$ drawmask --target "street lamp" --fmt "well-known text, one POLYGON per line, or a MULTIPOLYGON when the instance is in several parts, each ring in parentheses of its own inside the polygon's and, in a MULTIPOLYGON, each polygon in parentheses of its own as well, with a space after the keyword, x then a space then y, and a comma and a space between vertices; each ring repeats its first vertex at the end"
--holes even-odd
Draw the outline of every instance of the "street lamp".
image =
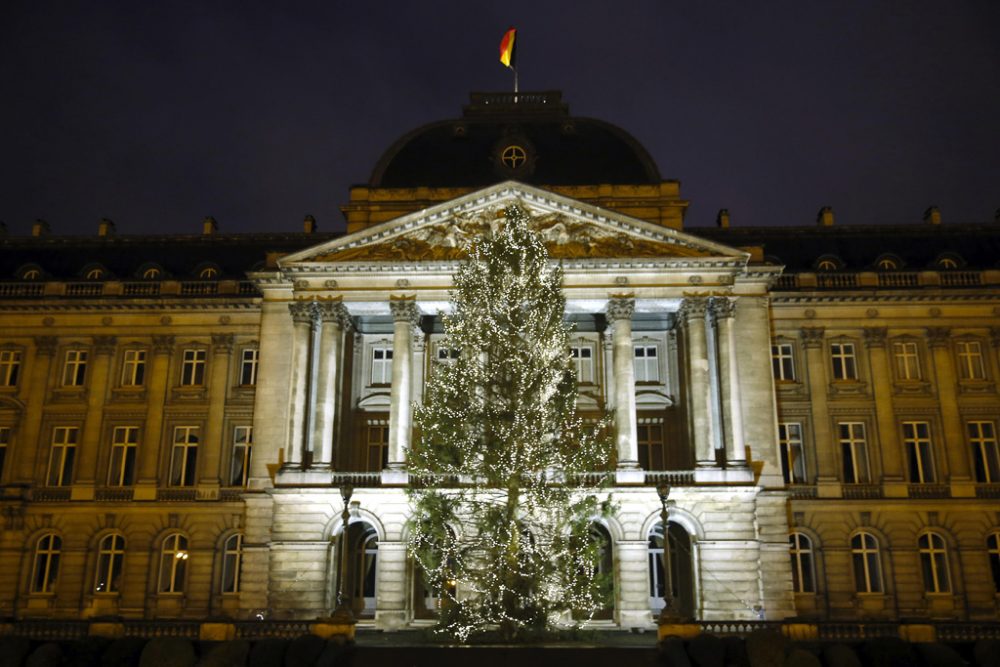
POLYGON ((669 485, 664 484, 657 487, 657 491, 661 505, 662 545, 662 566, 664 574, 663 584, 664 588, 663 596, 664 604, 658 618, 659 625, 677 623, 682 620, 681 615, 676 606, 676 602, 673 595, 673 585, 669 538, 668 507, 674 503, 668 500, 670 489, 669 485))
POLYGON ((351 624, 355 622, 350 602, 346 595, 347 559, 348 532, 350 517, 350 501, 353 494, 353 487, 349 485, 343 485, 340 490, 343 502, 343 509, 341 514, 342 524, 342 531, 340 536, 338 578, 337 605, 332 617, 337 621, 346 624, 351 624))

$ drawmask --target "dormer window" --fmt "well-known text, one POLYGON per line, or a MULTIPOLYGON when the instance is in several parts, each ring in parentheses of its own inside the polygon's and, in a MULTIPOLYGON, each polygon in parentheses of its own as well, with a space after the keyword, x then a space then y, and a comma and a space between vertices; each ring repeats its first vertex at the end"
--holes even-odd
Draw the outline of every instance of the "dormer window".
POLYGON ((18 270, 17 275, 18 279, 25 281, 34 281, 42 279, 42 271, 40 267, 33 265, 27 265, 18 270))
POLYGON ((892 255, 881 255, 875 262, 875 268, 881 271, 893 271, 901 269, 903 264, 899 257, 892 255))
POLYGON ((942 270, 953 270, 961 268, 964 264, 964 260, 959 256, 952 253, 946 253, 941 255, 936 259, 934 264, 937 269, 942 270))
POLYGON ((147 280, 160 280, 163 276, 163 271, 161 267, 154 263, 146 263, 140 267, 136 274, 142 279, 147 280))
POLYGON ((102 265, 94 263, 95 264, 89 264, 84 267, 80 274, 85 280, 92 281, 97 281, 106 279, 108 274, 107 270, 102 265))
POLYGON ((160 269, 156 268, 150 268, 143 271, 142 277, 145 279, 158 279, 161 275, 160 269))
POLYGON ((210 263, 199 265, 195 272, 198 278, 202 280, 213 280, 218 278, 220 274, 220 270, 218 266, 210 263))
POLYGON ((840 270, 843 266, 843 264, 839 258, 831 255, 824 255, 817 260, 815 266, 816 270, 822 272, 830 272, 840 270))

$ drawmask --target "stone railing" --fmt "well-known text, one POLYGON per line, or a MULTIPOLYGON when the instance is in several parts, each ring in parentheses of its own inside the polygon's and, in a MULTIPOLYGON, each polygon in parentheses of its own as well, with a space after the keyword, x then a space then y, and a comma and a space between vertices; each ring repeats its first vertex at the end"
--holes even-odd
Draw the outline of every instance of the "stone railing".
POLYGON ((976 497, 979 498, 993 499, 1000 498, 1000 484, 996 483, 985 483, 983 484, 977 484, 975 489, 976 497))
POLYGON ((842 487, 842 494, 845 499, 877 499, 882 497, 882 487, 878 484, 844 484, 842 487))
POLYGON ((845 622, 841 623, 817 623, 818 633, 818 639, 828 641, 858 641, 875 638, 898 638, 900 634, 898 623, 860 623, 845 622))
POLYGON ((878 271, 863 271, 855 272, 843 271, 818 273, 810 272, 788 273, 778 276, 773 284, 775 290, 876 288, 883 289, 911 289, 917 287, 965 288, 1000 284, 1000 271, 992 269, 982 271, 970 270, 878 271))
POLYGON ((64 488, 42 487, 34 490, 31 495, 31 499, 36 502, 59 502, 69 500, 71 496, 71 488, 64 488))
POLYGON ((133 500, 134 490, 129 487, 110 487, 95 490, 95 500, 107 502, 127 502, 133 500))
POLYGON ((925 499, 949 498, 951 495, 951 489, 949 484, 910 484, 908 487, 908 494, 910 498, 925 499))
POLYGON ((171 280, 113 280, 109 281, 0 281, 0 298, 33 298, 44 297, 95 298, 179 296, 186 297, 208 297, 232 295, 245 296, 256 296, 260 294, 254 282, 247 280, 187 280, 183 281, 171 280))
POLYGON ((814 499, 817 497, 817 488, 815 485, 795 484, 789 484, 788 487, 789 498, 797 500, 814 499))

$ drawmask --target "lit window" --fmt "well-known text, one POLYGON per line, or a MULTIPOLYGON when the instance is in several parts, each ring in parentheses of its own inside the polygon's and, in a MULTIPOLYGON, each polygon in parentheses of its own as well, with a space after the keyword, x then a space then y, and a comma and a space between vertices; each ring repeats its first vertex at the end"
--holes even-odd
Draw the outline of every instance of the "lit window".
POLYGON ((893 342, 893 353, 897 378, 904 381, 911 380, 920 380, 921 376, 917 344, 914 341, 893 342))
POLYGON ((639 423, 637 427, 637 437, 639 465, 646 470, 664 470, 663 433, 663 423, 639 423))
POLYGON ((944 539, 938 534, 929 532, 921 535, 918 540, 918 545, 923 576, 925 591, 929 593, 947 593, 951 590, 949 577, 947 551, 944 539))
POLYGON ((16 350, 0 350, 0 386, 12 387, 17 385, 19 375, 22 356, 20 351, 16 350))
POLYGON ((170 475, 169 484, 173 486, 191 486, 195 484, 197 453, 199 438, 199 428, 195 426, 176 426, 174 430, 174 436, 171 457, 170 475))
POLYGON ((62 386, 83 386, 85 380, 88 354, 87 350, 67 350, 62 375, 62 386))
POLYGON ((802 483, 806 482, 805 462, 803 452, 803 444, 802 427, 800 423, 784 422, 778 425, 783 478, 786 483, 802 483))
POLYGON ((142 279, 152 280, 159 279, 162 273, 160 269, 156 267, 152 267, 145 269, 142 273, 142 279))
POLYGON ((959 377, 963 380, 982 380, 986 378, 984 361, 980 342, 976 341, 966 341, 960 340, 955 343, 958 363, 959 377))
POLYGON ((593 383, 593 347, 586 345, 575 345, 570 347, 570 353, 575 367, 578 383, 585 384, 593 383))
POLYGON ((862 532, 852 537, 851 544, 852 557, 856 592, 863 593, 879 593, 883 592, 880 564, 879 543, 873 534, 862 532))
POLYGON ((899 263, 896 259, 890 258, 882 258, 877 261, 876 265, 879 270, 897 270, 899 267, 899 263))
POLYGON ((34 268, 30 268, 22 271, 20 278, 25 281, 32 280, 37 280, 41 278, 41 270, 34 268))
POLYGON ((817 264, 817 269, 820 271, 836 271, 839 267, 837 262, 833 260, 827 259, 822 259, 817 264))
POLYGON ((634 369, 636 382, 659 382, 659 370, 657 352, 657 346, 653 345, 636 345, 634 348, 634 369))
POLYGON ((371 383, 375 385, 391 384, 393 351, 391 347, 380 346, 372 348, 371 383))
POLYGON ((10 443, 11 429, 8 427, 0 427, 0 482, 3 482, 3 473, 8 447, 10 443))
POLYGON ((94 589, 95 593, 119 593, 125 547, 125 540, 123 536, 118 534, 113 534, 105 536, 101 541, 99 547, 94 589))
POLYGON ((99 268, 93 268, 88 270, 85 274, 85 279, 90 280, 99 280, 103 278, 105 273, 103 269, 99 268))
POLYGON ((131 426, 120 426, 114 428, 112 436, 112 444, 108 480, 108 486, 131 486, 135 479, 135 467, 139 427, 131 426))
POLYGON ((54 592, 58 574, 61 551, 61 538, 54 534, 46 534, 37 541, 34 555, 31 585, 31 593, 50 593, 54 592))
POLYGON ((870 479, 866 448, 865 425, 860 422, 838 423, 839 442, 841 446, 844 482, 849 484, 868 483, 870 479))
POLYGON ((775 380, 782 381, 795 381, 795 370, 793 352, 793 345, 789 343, 781 343, 771 345, 773 375, 775 380))
POLYGON ((181 386, 200 386, 204 384, 205 369, 207 354, 206 350, 202 349, 189 349, 183 351, 181 375, 181 386))
POLYGON ((240 372, 240 386, 251 386, 256 385, 259 360, 259 349, 255 348, 246 348, 242 350, 240 372))
POLYGON ((1000 532, 994 532, 987 537, 987 547, 988 555, 994 588, 997 593, 1000 593, 1000 532))
POLYGON ((385 469, 388 464, 388 425, 383 423, 370 423, 367 428, 366 449, 366 461, 367 465, 366 469, 370 472, 376 472, 385 469))
POLYGON ((126 349, 123 354, 123 358, 121 382, 122 386, 129 387, 137 387, 143 385, 146 360, 146 351, 138 349, 126 349))
POLYGON ((527 161, 527 154, 524 148, 518 145, 509 145, 502 149, 501 154, 501 161, 508 169, 515 170, 521 167, 527 161))
POLYGON ((213 279, 217 278, 219 274, 219 270, 214 267, 204 267, 199 273, 199 278, 204 279, 213 279))
POLYGON ((938 268, 947 270, 956 269, 959 267, 958 261, 952 257, 945 256, 940 258, 937 262, 938 268))
POLYGON ((55 427, 53 431, 47 480, 47 486, 69 486, 72 482, 73 467, 75 456, 75 449, 78 438, 78 427, 55 427))
POLYGON ((232 454, 232 460, 230 470, 229 485, 236 487, 245 487, 247 483, 250 467, 252 448, 253 430, 252 426, 235 426, 234 431, 232 454))
POLYGON ((983 483, 995 483, 1000 482, 1000 453, 996 436, 994 423, 990 421, 974 421, 967 423, 967 431, 975 469, 976 481, 983 483))
POLYGON ((793 590, 798 593, 815 593, 815 582, 813 560, 813 552, 811 540, 804 534, 796 532, 790 535, 789 540, 791 563, 793 578, 793 590))
POLYGON ((830 350, 832 364, 833 380, 857 380, 857 367, 855 353, 855 348, 853 343, 831 343, 830 350))
POLYGON ((242 552, 243 534, 234 534, 225 541, 223 552, 222 575, 222 593, 237 593, 240 589, 240 585, 242 558, 242 552))
POLYGON ((187 538, 182 535, 174 533, 166 537, 161 548, 160 575, 158 590, 161 593, 178 593, 183 592, 185 583, 186 567, 189 556, 187 538))
POLYGON ((909 473, 910 482, 917 484, 933 483, 935 479, 935 474, 933 462, 932 445, 930 434, 930 426, 928 422, 903 422, 903 440, 908 459, 909 473))

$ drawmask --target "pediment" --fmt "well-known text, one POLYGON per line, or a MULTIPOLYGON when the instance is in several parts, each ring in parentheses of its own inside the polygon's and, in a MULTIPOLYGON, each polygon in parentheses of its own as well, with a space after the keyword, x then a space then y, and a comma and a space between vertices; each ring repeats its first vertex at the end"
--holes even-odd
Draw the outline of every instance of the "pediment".
POLYGON ((746 261, 747 253, 681 232, 587 204, 574 199, 515 182, 505 182, 416 213, 410 214, 287 256, 279 260, 279 266, 341 262, 424 262, 462 260, 471 242, 503 224, 505 209, 516 204, 529 214, 531 227, 541 235, 553 259, 588 259, 713 258, 746 261))

